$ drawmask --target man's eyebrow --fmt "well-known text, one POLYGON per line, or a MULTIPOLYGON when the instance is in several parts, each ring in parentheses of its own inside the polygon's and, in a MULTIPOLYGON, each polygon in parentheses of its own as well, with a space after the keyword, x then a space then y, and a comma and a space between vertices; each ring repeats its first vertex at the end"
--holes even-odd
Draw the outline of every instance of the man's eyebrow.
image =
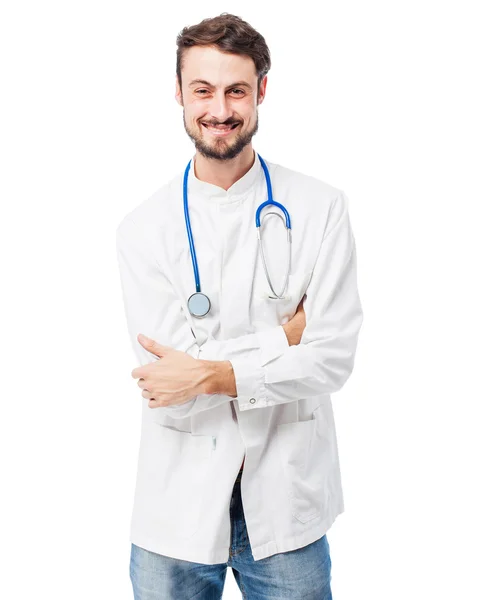
MULTIPOLYGON (((191 87, 198 84, 205 85, 215 89, 215 86, 208 82, 208 81, 200 79, 194 79, 189 83, 188 87, 191 87)), ((243 81, 239 81, 232 84, 228 86, 227 87, 231 88, 241 86, 247 87, 248 89, 252 89, 252 87, 247 82, 243 81)))

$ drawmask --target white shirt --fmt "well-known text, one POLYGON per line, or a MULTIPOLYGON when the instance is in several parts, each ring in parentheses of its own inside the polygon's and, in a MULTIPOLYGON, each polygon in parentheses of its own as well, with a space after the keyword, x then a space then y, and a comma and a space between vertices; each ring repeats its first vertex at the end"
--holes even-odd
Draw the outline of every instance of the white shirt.
MULTIPOLYGON (((142 427, 130 538, 135 545, 170 557, 207 564, 228 562, 230 543, 230 503, 234 482, 245 455, 242 483, 243 508, 254 561, 302 547, 322 537, 344 509, 336 434, 330 394, 339 390, 351 374, 363 315, 357 288, 355 243, 348 213, 348 199, 344 192, 318 179, 266 161, 270 173, 274 200, 283 204, 290 213, 292 237, 291 273, 285 300, 271 300, 258 244, 255 217, 256 208, 267 199, 266 180, 256 152, 253 167, 227 190, 195 178, 193 156, 188 181, 188 203, 202 291, 211 299, 211 310, 204 319, 191 317, 186 302, 196 289, 183 209, 183 171, 125 216, 117 228, 117 253, 129 335, 139 365, 157 360, 137 342, 138 332, 199 359, 231 361, 236 376, 237 398, 221 394, 199 395, 184 404, 151 409, 140 391, 131 401, 142 401, 142 427), (292 318, 303 295, 306 324, 300 344, 289 346, 282 324, 292 318)), ((281 210, 268 205, 261 213, 263 248, 274 289, 280 293, 287 266, 287 242, 285 226, 279 218, 265 215, 281 210)))

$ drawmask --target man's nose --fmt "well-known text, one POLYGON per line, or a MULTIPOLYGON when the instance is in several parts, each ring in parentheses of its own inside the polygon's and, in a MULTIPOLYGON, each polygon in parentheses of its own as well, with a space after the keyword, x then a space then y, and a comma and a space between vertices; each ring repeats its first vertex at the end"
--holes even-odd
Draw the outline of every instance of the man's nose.
POLYGON ((221 93, 217 93, 213 98, 210 103, 210 112, 211 116, 221 123, 227 119, 231 116, 231 111, 228 102, 227 98, 221 93))

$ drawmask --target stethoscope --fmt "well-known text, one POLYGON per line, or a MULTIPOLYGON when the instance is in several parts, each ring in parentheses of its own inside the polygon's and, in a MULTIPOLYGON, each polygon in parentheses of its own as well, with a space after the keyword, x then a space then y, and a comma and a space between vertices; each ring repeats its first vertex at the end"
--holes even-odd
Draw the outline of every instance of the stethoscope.
MULTIPOLYGON (((291 227, 290 216, 286 208, 279 203, 273 200, 271 181, 268 169, 262 157, 258 154, 265 176, 266 180, 268 199, 257 208, 256 215, 256 223, 257 233, 264 270, 273 296, 267 296, 271 299, 285 299, 283 295, 286 289, 290 274, 291 260, 291 227), (267 267, 262 244, 260 214, 263 208, 270 204, 276 206, 282 210, 285 218, 281 215, 275 212, 270 212, 265 216, 275 215, 281 218, 286 229, 288 248, 288 267, 283 285, 283 289, 279 295, 274 291, 267 267)), ((208 313, 211 307, 211 303, 207 295, 201 292, 200 282, 196 255, 190 223, 187 194, 187 188, 188 176, 192 161, 190 160, 185 170, 184 176, 183 187, 184 207, 185 219, 191 254, 197 291, 190 296, 188 300, 188 308, 192 316, 199 318, 205 317, 208 313)))

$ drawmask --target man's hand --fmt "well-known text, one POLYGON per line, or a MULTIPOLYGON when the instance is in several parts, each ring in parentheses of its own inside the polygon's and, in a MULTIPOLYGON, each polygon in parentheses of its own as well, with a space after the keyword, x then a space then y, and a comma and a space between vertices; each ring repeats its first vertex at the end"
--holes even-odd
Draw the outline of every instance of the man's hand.
POLYGON ((281 326, 284 328, 288 341, 289 345, 297 345, 300 343, 303 332, 306 325, 306 319, 303 304, 304 296, 299 303, 296 313, 291 320, 281 326))
POLYGON ((204 366, 204 361, 198 360, 183 352, 170 347, 161 345, 154 340, 140 334, 137 341, 147 350, 161 359, 134 369, 131 373, 132 377, 139 378, 138 385, 143 389, 142 396, 150 399, 148 407, 153 408, 182 404, 199 394, 205 393, 205 383, 208 376, 204 366))
MULTIPOLYGON (((145 349, 162 359, 134 369, 131 374, 133 378, 140 378, 138 384, 142 390, 142 396, 150 399, 149 407, 153 408, 181 404, 200 394, 224 393, 236 398, 236 385, 233 370, 230 361, 208 361, 195 359, 186 353, 167 346, 163 346, 151 339, 139 333, 138 340, 145 349)), ((306 320, 303 305, 304 296, 294 316, 282 326, 287 337, 289 346, 299 344, 306 324, 306 320)))

